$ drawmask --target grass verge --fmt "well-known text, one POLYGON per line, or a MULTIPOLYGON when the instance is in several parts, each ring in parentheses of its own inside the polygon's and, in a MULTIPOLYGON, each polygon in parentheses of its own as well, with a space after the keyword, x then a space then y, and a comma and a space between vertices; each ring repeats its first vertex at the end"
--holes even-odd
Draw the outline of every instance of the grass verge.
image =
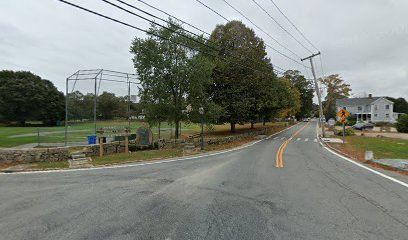
POLYGON ((183 155, 182 149, 164 149, 160 150, 141 151, 129 153, 123 153, 111 155, 100 157, 94 157, 92 162, 94 166, 101 165, 117 164, 129 162, 134 162, 146 160, 158 159, 175 157, 179 157, 183 155))
POLYGON ((374 151, 374 159, 408 159, 408 140, 404 140, 391 138, 377 138, 358 136, 350 136, 346 138, 346 144, 336 143, 330 143, 329 145, 337 149, 358 160, 364 161, 365 151, 374 151))

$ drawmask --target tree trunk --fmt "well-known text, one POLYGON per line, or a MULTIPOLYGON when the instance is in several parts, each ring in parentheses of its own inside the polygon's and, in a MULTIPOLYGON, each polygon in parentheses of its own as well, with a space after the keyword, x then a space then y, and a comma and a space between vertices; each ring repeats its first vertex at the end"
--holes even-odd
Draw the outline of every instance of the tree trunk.
POLYGON ((159 120, 158 127, 158 138, 160 141, 160 134, 161 130, 160 132, 161 128, 161 123, 159 120))
POLYGON ((254 122, 251 122, 251 129, 254 129, 254 122))
POLYGON ((179 119, 176 119, 175 122, 175 139, 179 139, 179 119))
POLYGON ((263 120, 263 126, 267 125, 266 124, 266 122, 264 118, 263 120))
POLYGON ((231 126, 230 130, 231 128, 230 132, 232 133, 235 133, 236 129, 235 127, 235 123, 230 123, 230 128, 231 126))

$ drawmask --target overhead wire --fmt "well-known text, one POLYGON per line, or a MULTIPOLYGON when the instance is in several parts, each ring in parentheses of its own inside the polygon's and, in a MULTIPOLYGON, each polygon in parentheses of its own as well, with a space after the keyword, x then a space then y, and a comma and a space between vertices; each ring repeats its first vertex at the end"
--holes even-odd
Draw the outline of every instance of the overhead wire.
MULTIPOLYGON (((187 48, 192 49, 205 54, 210 55, 214 57, 219 57, 215 55, 207 52, 202 51, 201 49, 197 49, 193 47, 187 45, 183 43, 178 42, 172 39, 164 37, 149 31, 140 28, 132 25, 130 24, 116 19, 105 15, 86 8, 72 3, 68 1, 64 0, 57 0, 59 1, 66 4, 71 6, 82 10, 93 14, 98 16, 112 21, 126 26, 156 37, 169 41, 177 45, 179 45, 187 48)), ((234 64, 239 65, 242 67, 248 68, 256 71, 260 71, 259 70, 236 62, 231 62, 234 64)), ((275 69, 272 70, 276 73, 281 74, 282 74, 282 72, 275 69)))
MULTIPOLYGON (((158 19, 163 21, 184 31, 186 31, 193 35, 210 42, 211 43, 215 44, 215 43, 205 38, 185 29, 170 22, 145 11, 133 5, 127 3, 121 0, 115 0, 127 6, 142 12, 149 15, 150 16, 158 19)), ((166 29, 170 31, 172 31, 173 30, 165 26, 157 23, 140 15, 121 7, 107 0, 101 0, 104 2, 121 10, 140 18, 153 24, 161 27, 166 29)), ((183 37, 194 41, 202 45, 210 48, 217 51, 220 49, 215 49, 214 47, 201 42, 196 40, 196 39, 189 37, 178 32, 174 32, 177 34, 183 37)), ((279 67, 275 65, 275 67, 285 71, 284 69, 279 67)), ((249 60, 257 62, 254 60, 249 58, 249 60)))
MULTIPOLYGON (((245 15, 240 11, 229 3, 223 0, 225 3, 239 14, 253 25, 259 30, 265 34, 280 46, 290 52, 294 55, 299 58, 301 58, 300 56, 288 48, 286 47, 278 41, 268 33, 251 20, 245 15)), ((273 50, 284 57, 302 66, 310 68, 298 61, 283 53, 265 42, 265 46, 273 50)), ((228 22, 230 22, 230 20, 229 20, 221 14, 212 8, 207 5, 206 5, 199 0, 195 0, 198 2, 215 13, 220 16, 228 22)))
MULTIPOLYGON (((303 44, 294 36, 280 24, 277 20, 256 1, 254 0, 252 0, 258 7, 266 13, 269 17, 270 18, 284 31, 293 39, 301 46, 305 49, 311 53, 314 53, 303 44)), ((226 2, 228 1, 224 0, 222 1, 226 2)))
POLYGON ((142 0, 136 0, 147 6, 168 16, 168 17, 173 18, 188 26, 193 28, 209 36, 211 35, 211 34, 191 24, 172 15, 167 12, 152 5, 142 0))
POLYGON ((320 50, 304 35, 302 31, 301 32, 297 26, 296 28, 296 26, 279 7, 273 0, 270 0, 272 3, 277 9, 286 19, 295 29, 313 48, 318 51, 320 50))

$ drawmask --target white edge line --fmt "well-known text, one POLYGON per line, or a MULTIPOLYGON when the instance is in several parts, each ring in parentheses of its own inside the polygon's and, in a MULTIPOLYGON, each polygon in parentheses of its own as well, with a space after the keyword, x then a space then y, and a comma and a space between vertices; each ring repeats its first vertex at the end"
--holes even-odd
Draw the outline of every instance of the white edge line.
POLYGON ((369 171, 380 176, 399 184, 407 188, 408 188, 408 184, 404 182, 389 176, 383 173, 379 172, 353 160, 337 153, 324 145, 321 141, 319 136, 318 131, 317 124, 316 127, 316 134, 319 142, 321 146, 331 153, 351 163, 369 171))
POLYGON ((2 172, 0 175, 6 175, 29 174, 52 173, 64 172, 87 171, 110 169, 142 166, 149 165, 174 162, 189 160, 206 157, 218 155, 240 150, 254 145, 260 142, 268 139, 283 132, 288 130, 297 125, 297 124, 289 127, 271 135, 265 138, 239 147, 223 151, 212 153, 210 154, 191 157, 174 159, 168 160, 163 160, 151 162, 147 162, 134 164, 125 164, 109 166, 99 167, 86 168, 74 169, 49 170, 34 171, 20 172, 12 172, 8 173, 2 172))

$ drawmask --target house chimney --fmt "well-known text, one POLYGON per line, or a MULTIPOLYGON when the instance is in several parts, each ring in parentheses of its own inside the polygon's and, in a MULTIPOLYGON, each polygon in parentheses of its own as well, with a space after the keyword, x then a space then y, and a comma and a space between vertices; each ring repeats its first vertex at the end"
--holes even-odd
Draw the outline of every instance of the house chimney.
POLYGON ((368 94, 368 98, 371 99, 372 99, 372 94, 368 94))

